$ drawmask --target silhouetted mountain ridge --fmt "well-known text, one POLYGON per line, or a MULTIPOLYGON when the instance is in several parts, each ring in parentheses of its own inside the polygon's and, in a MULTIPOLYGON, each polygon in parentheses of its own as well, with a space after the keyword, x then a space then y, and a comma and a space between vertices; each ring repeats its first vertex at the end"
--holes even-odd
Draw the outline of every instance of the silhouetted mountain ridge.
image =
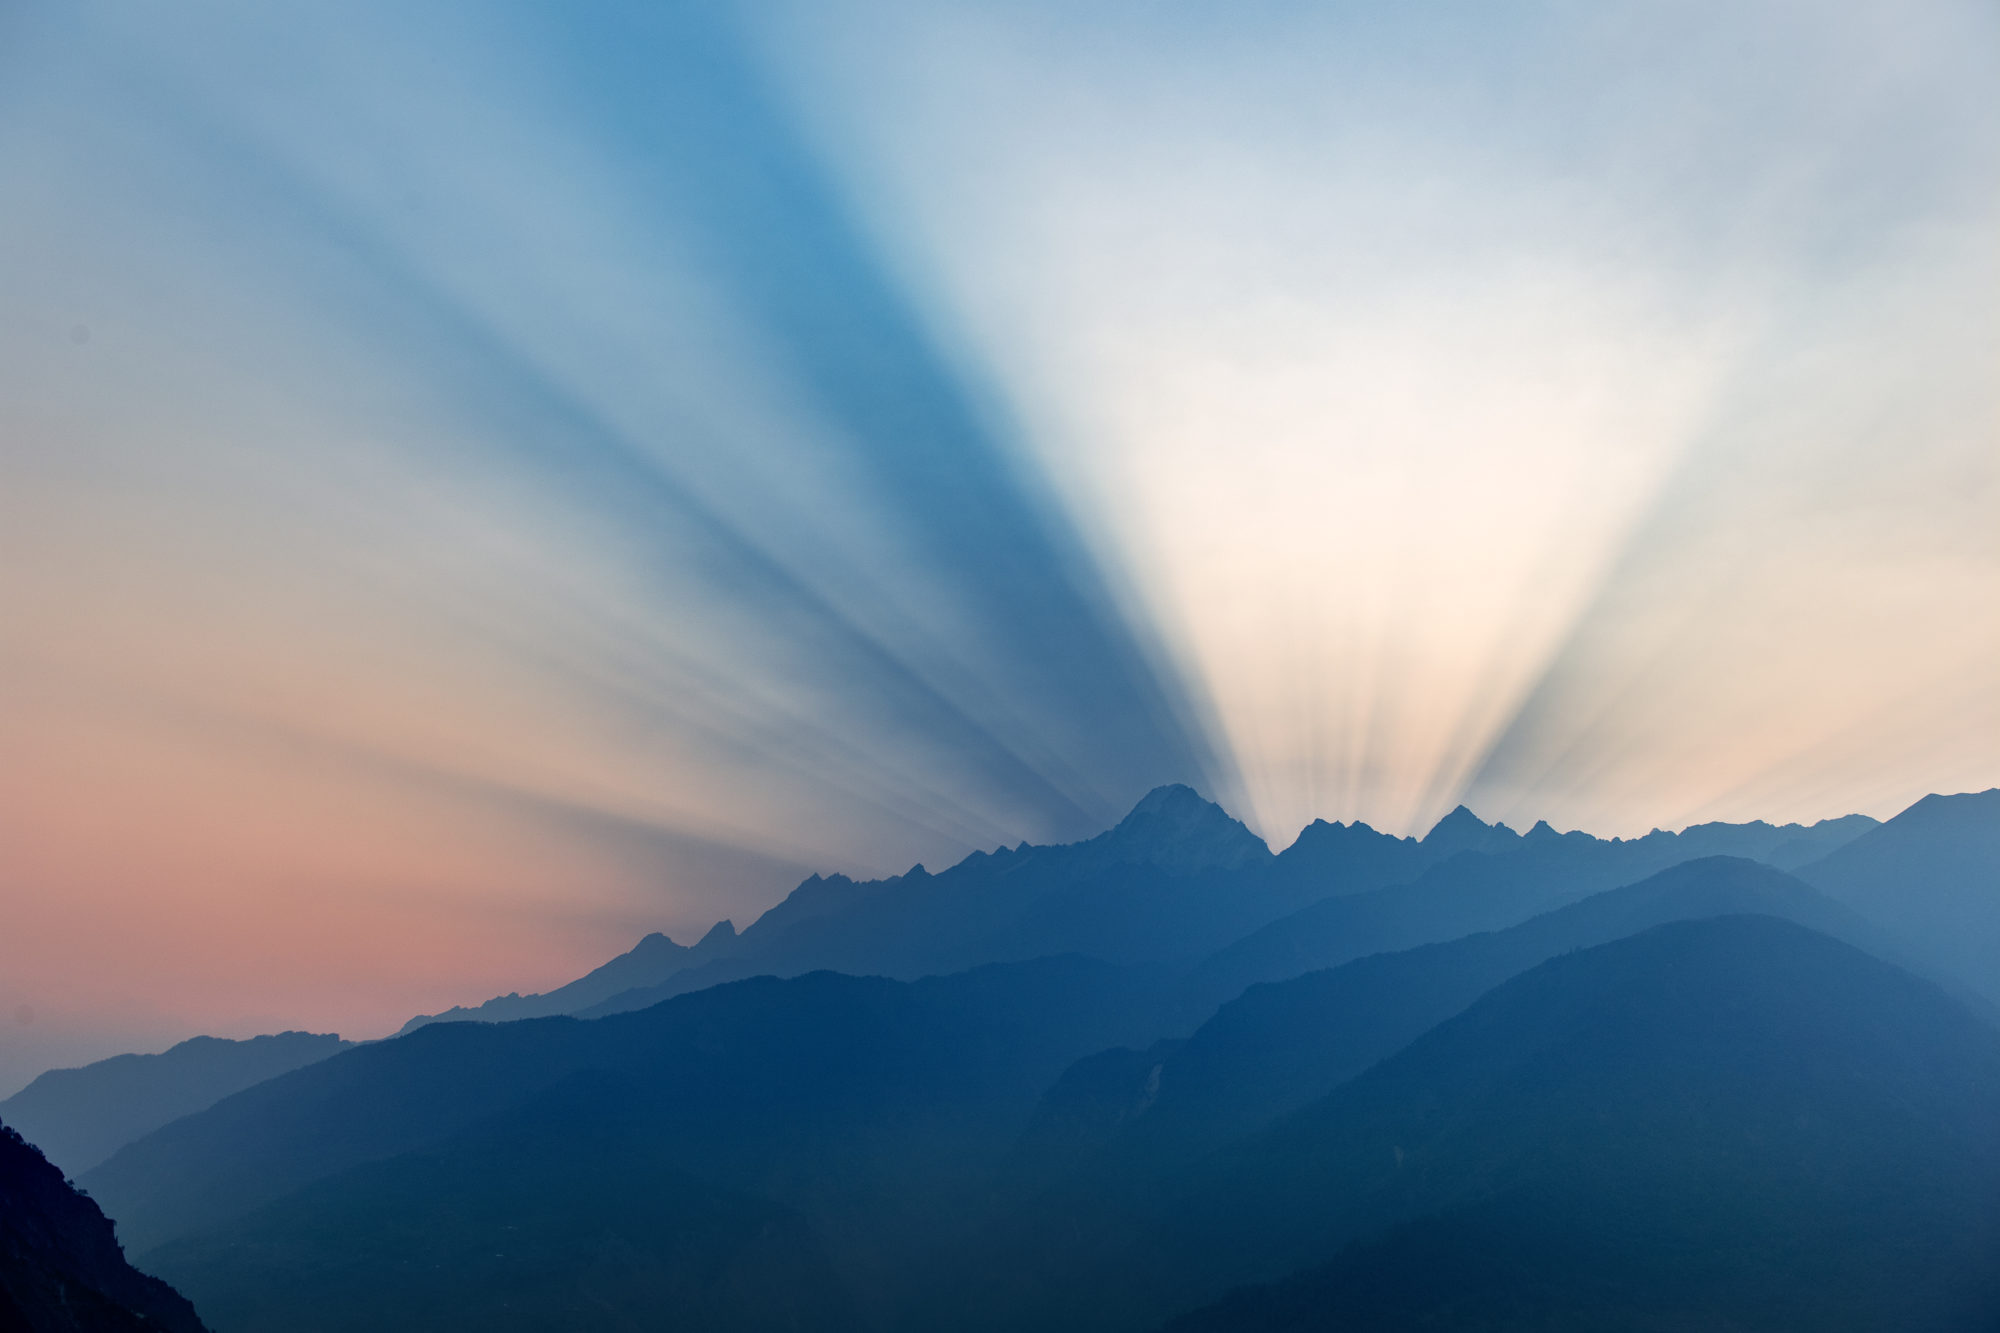
POLYGON ((1106 833, 1078 845, 1079 858, 1096 857, 1114 862, 1150 865, 1171 875, 1185 875, 1207 870, 1232 869, 1268 862, 1273 858, 1268 846, 1241 822, 1187 786, 1178 784, 1159 787, 1147 794, 1120 823, 1106 833))
POLYGON ((1434 860, 1442 860, 1461 852, 1502 852, 1509 849, 1520 840, 1520 835, 1503 824, 1488 824, 1481 820, 1465 805, 1460 804, 1438 821, 1422 840, 1434 860))
POLYGON ((242 1040, 195 1036, 157 1055, 119 1055, 81 1068, 50 1070, 0 1105, 0 1115, 72 1177, 96 1166, 118 1148, 178 1118, 204 1109, 222 1098, 293 1069, 324 1059, 352 1045, 335 1035, 292 1031, 242 1040))
MULTIPOLYGON (((1485 857, 1459 867, 1457 892, 1400 902, 1388 913, 1406 921, 1348 956, 1503 926, 1565 901, 1639 878, 1694 855, 1763 856, 1784 847, 1831 848, 1875 822, 1856 815, 1811 826, 1709 825, 1627 841, 1542 829, 1528 838, 1458 806, 1419 840, 1383 834, 1364 824, 1314 823, 1276 857, 1239 821, 1186 786, 1166 786, 1149 793, 1118 826, 1088 841, 1057 847, 1022 846, 972 854, 946 871, 865 882, 815 875, 749 927, 716 960, 575 1012, 595 1016, 636 1008, 707 984, 765 972, 789 976, 817 968, 908 977, 1072 951, 1123 964, 1198 959, 1315 904, 1375 893, 1440 874, 1461 856, 1485 857), (1513 900, 1463 887, 1490 874, 1517 886, 1513 900)), ((1342 961, 1308 949, 1306 966, 1271 973, 1272 963, 1253 965, 1235 985, 1342 961)), ((1225 985, 1207 1005, 1235 993, 1225 985)))
POLYGON ((695 946, 682 946, 660 931, 647 934, 631 949, 572 982, 548 992, 523 996, 517 993, 492 999, 473 1007, 455 1007, 438 1014, 413 1017, 397 1033, 402 1036, 428 1023, 443 1021, 485 1021, 500 1022, 575 1013, 632 990, 658 985, 677 973, 728 951, 735 939, 734 925, 727 920, 716 923, 695 946))
POLYGON ((1600 839, 1583 832, 1558 833, 1541 821, 1525 837, 1480 822, 1461 805, 1423 840, 1434 859, 1408 879, 1366 892, 1328 896, 1245 934, 1207 959, 1189 981, 1189 1005, 1195 1009, 1220 1003, 1255 982, 1280 980, 1380 952, 1401 950, 1483 931, 1499 930, 1595 893, 1639 881, 1675 865, 1716 855, 1758 860, 1782 850, 1790 855, 1802 846, 1837 846, 1876 824, 1862 815, 1812 825, 1704 824, 1676 834, 1657 830, 1637 839, 1600 839))

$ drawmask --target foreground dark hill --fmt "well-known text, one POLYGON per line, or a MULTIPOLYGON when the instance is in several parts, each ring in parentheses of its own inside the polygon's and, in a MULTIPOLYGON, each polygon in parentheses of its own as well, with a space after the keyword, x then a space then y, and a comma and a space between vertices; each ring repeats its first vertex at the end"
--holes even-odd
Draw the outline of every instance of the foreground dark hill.
POLYGON ((68 1175, 76 1176, 103 1162, 116 1149, 176 1119, 204 1109, 227 1096, 281 1074, 328 1057, 352 1045, 335 1035, 294 1031, 242 1040, 195 1037, 156 1055, 122 1055, 78 1068, 48 1071, 0 1105, 0 1115, 68 1175))
POLYGON ((1369 1072, 1254 1138, 1163 1181, 1125 1214, 1082 1217, 1058 1240, 1004 1258, 982 1300, 994 1327, 1140 1327, 1254 1281, 1279 1285, 1235 1296, 1181 1325, 1187 1329, 1404 1328, 1991 1329, 2000 1257, 2000 1033, 1936 987, 1828 937, 1768 917, 1725 917, 1663 925, 1631 938, 1555 958, 1515 978, 1369 1072))
POLYGON ((1801 870, 1801 877, 1876 921, 1981 990, 1993 1002, 2000 1005, 2000 788, 1977 793, 1927 796, 1891 820, 1801 870))
POLYGON ((1256 985, 1223 1006, 1187 1040, 1164 1042, 1146 1052, 1107 1051, 1074 1065, 1043 1101, 1021 1166, 1032 1171, 1037 1150, 1076 1166, 1087 1154, 1121 1141, 1098 1165, 1117 1171, 1156 1169, 1159 1156, 1199 1151, 1255 1129, 1318 1098, 1473 1003, 1489 990, 1558 954, 1617 940, 1669 921, 1756 913, 1780 917, 1862 946, 1877 944, 1880 933, 1863 919, 1788 874, 1740 858, 1711 857, 1678 865, 1637 884, 1604 892, 1513 927, 1395 953, 1379 954, 1281 982, 1256 985))
POLYGON ((194 1309, 168 1285, 133 1269, 125 1260, 111 1225, 96 1206, 66 1182, 61 1172, 11 1129, 0 1125, 0 1330, 12 1333, 204 1333, 194 1309))
POLYGON ((604 1074, 638 1100, 678 1169, 698 1168, 711 1179, 795 1198, 840 1179, 864 1193, 938 1184, 982 1170, 1025 1125, 1039 1091, 1081 1053, 1149 1035, 1164 980, 1151 974, 1070 957, 995 967, 912 983, 820 973, 791 980, 755 979, 688 995, 644 1011, 589 1022, 559 1017, 506 1024, 433 1024, 400 1039, 359 1048, 253 1088, 130 1145, 84 1179, 138 1253, 173 1237, 216 1227, 350 1168, 443 1144, 522 1109, 572 1079, 604 1074))

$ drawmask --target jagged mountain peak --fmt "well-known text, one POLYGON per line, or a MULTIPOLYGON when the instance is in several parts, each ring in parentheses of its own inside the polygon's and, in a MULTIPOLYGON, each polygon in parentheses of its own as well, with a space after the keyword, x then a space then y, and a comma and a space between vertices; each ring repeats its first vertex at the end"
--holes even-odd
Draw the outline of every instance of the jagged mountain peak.
POLYGON ((1491 827, 1483 821, 1463 803, 1457 805, 1437 822, 1425 836, 1425 841, 1442 836, 1447 836, 1466 830, 1484 831, 1491 827))
POLYGON ((1151 790, 1115 828, 1091 842, 1122 860, 1140 861, 1176 874, 1240 866, 1267 859, 1272 855, 1263 841, 1221 807, 1184 784, 1169 784, 1151 790))
POLYGON ((1459 804, 1435 824, 1421 841, 1425 849, 1442 856, 1448 856, 1464 851, 1489 852, 1517 843, 1520 835, 1502 823, 1487 824, 1463 804, 1459 804))
POLYGON ((1415 839, 1401 839, 1380 832, 1364 821, 1347 822, 1318 818, 1303 827, 1289 850, 1319 847, 1337 847, 1380 840, 1414 843, 1415 839))
POLYGON ((1128 814, 1127 819, 1141 816, 1167 814, 1178 812, 1199 817, 1212 812, 1227 817, 1221 807, 1203 797, 1191 786, 1176 783, 1158 786, 1147 793, 1128 814))
POLYGON ((655 959, 675 957, 686 952, 686 947, 679 944, 663 932, 654 931, 643 936, 629 953, 636 959, 655 959))

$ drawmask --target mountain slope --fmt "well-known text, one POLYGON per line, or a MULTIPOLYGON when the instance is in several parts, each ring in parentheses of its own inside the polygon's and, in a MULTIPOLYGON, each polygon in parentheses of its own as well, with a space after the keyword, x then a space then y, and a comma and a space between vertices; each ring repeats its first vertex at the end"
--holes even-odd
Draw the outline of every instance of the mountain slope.
POLYGON ((330 1056, 352 1045, 335 1035, 292 1031, 239 1041, 197 1036, 156 1055, 121 1055, 78 1068, 48 1071, 0 1105, 0 1115, 68 1175, 76 1176, 96 1166, 118 1148, 178 1118, 201 1110, 238 1091, 330 1056))
POLYGON ((664 1288, 687 1292, 708 1327, 750 1327, 798 1304, 774 1277, 722 1283, 716 1272, 796 1272, 815 1313, 797 1327, 842 1327, 850 1303, 892 1307, 923 1257, 961 1229, 967 1206, 1030 1116, 1037 1091, 1079 1054, 1151 1020, 1166 980, 1074 957, 995 967, 914 983, 823 973, 737 983, 603 1020, 538 1019, 510 1025, 438 1024, 256 1090, 132 1147, 90 1179, 150 1247, 145 1260, 190 1290, 225 1330, 288 1327, 287 1301, 309 1290, 325 1327, 426 1328, 425 1310, 486 1311, 486 1328, 540 1328, 527 1311, 554 1311, 576 1291, 576 1267, 609 1254, 651 1254, 645 1271, 616 1265, 590 1307, 605 1328, 642 1318, 664 1288), (524 1303, 497 1310, 485 1244, 501 1226, 518 1228, 499 1249, 524 1303), (429 1181, 418 1200, 404 1182, 429 1181))
POLYGON ((1070 957, 995 967, 912 983, 818 973, 790 980, 760 978, 683 996, 650 1009, 599 1020, 539 1019, 507 1024, 433 1024, 404 1037, 364 1047, 260 1085, 132 1144, 84 1178, 139 1253, 174 1237, 212 1228, 349 1168, 437 1145, 520 1108, 576 1076, 595 1072, 628 1076, 652 1101, 663 1134, 719 1184, 758 1182, 783 1169, 814 1180, 861 1160, 906 1161, 941 1140, 939 1170, 977 1171, 1019 1132, 1041 1088, 1067 1064, 1091 1049, 1150 1036, 1165 980, 1150 974, 1070 957), (836 1134, 837 1151, 800 1130, 836 1134))
POLYGON ((418 1333, 695 1328, 727 1333, 808 1328, 834 1333, 862 1327, 856 1303, 839 1278, 822 1239, 795 1211, 749 1194, 715 1185, 675 1166, 673 1151, 624 1094, 600 1079, 434 1148, 350 1169, 258 1211, 221 1234, 159 1249, 148 1260, 202 1296, 216 1328, 232 1333, 333 1333, 357 1329, 418 1333), (580 1116, 570 1104, 585 1095, 592 1108, 580 1116))
POLYGON ((2000 787, 1977 793, 1927 796, 1887 822, 1799 871, 1801 877, 1910 942, 1912 946, 1981 990, 1990 1000, 2000 1004, 2000 787))
POLYGON ((1125 1156, 1192 1152, 1221 1143, 1304 1106, 1467 1007, 1495 986, 1558 954, 1609 942, 1670 921, 1749 913, 1779 916, 1856 944, 1874 944, 1878 933, 1867 922, 1791 876, 1755 862, 1716 856, 1684 863, 1630 886, 1604 892, 1507 929, 1367 958, 1281 982, 1255 985, 1227 1004, 1188 1038, 1152 1060, 1129 1061, 1122 1095, 1108 1083, 1105 1064, 1078 1069, 1074 1088, 1067 1074, 1045 1099, 1037 1121, 1058 1124, 1066 1152, 1088 1135, 1091 1112, 1066 1100, 1071 1094, 1091 1100, 1100 1141, 1125 1139, 1125 1156))
POLYGON ((1523 1254, 1494 1276, 1473 1328, 1971 1329, 2000 1254, 2000 1034, 1936 987, 1824 936, 1772 918, 1743 916, 1680 922, 1550 960, 1514 979, 1330 1096, 1156 1189, 1140 1223, 1127 1219, 1043 1261, 1065 1272, 1002 1318, 1074 1327, 1135 1327, 1247 1281, 1270 1281, 1358 1244, 1390 1247, 1350 1254, 1259 1299, 1241 1297, 1189 1322, 1188 1328, 1418 1327, 1445 1308, 1421 1277, 1432 1257, 1453 1280, 1478 1280, 1478 1237, 1504 1237, 1523 1254), (1401 1285, 1371 1288, 1369 1253, 1395 1258, 1401 1285))
POLYGON ((11 1129, 0 1125, 0 1329, 25 1333, 142 1333, 150 1329, 172 1333, 203 1333, 202 1323, 186 1300, 164 1283, 135 1270, 125 1260, 110 1223, 91 1200, 66 1183, 61 1172, 11 1129))
MULTIPOLYGON (((1348 1247, 1332 1261, 1276 1282, 1236 1289, 1215 1304, 1169 1322, 1166 1333, 1391 1333, 1402 1330, 1453 1330, 1457 1333, 1690 1333, 1694 1330, 1783 1333, 1799 1328, 1872 1328, 1870 1314, 1824 1323, 1799 1317, 1786 1276, 1772 1284, 1779 1290, 1719 1292, 1707 1283, 1689 1281, 1684 1267, 1687 1237, 1579 1217, 1575 1197, 1522 1190, 1506 1197, 1420 1218, 1348 1247), (1682 1250, 1671 1258, 1659 1253, 1672 1244, 1682 1250)), ((1911 1321, 1880 1326, 1937 1333, 1989 1333, 2000 1324, 2000 1281, 1979 1276, 1977 1260, 1966 1263, 1959 1283, 1926 1302, 1920 1288, 1889 1317, 1911 1321)), ((1755 1244, 1749 1237, 1701 1236, 1702 1244, 1755 1244)), ((1872 1256, 1855 1254, 1855 1262, 1866 1266, 1872 1256)))

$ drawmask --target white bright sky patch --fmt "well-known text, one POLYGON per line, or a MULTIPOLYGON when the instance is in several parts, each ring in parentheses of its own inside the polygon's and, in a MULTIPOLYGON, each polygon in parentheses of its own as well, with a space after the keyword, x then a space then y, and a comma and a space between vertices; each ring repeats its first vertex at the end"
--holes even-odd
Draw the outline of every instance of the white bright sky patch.
POLYGON ((1417 829, 1471 792, 1490 813, 1628 830, 1705 815, 1803 816, 1917 779, 1910 747, 1825 749, 1869 722, 1946 734, 1918 748, 1968 782, 1999 772, 1991 671, 2000 660, 2000 386, 1994 269, 2000 210, 1995 23, 1975 6, 1942 5, 1732 8, 1543 6, 1408 13, 1253 4, 1222 18, 1193 6, 873 6, 869 21, 769 27, 824 143, 859 183, 853 194, 969 359, 997 378, 1033 450, 1136 605, 1198 684, 1237 774, 1236 803, 1278 842, 1319 814, 1417 829), (1644 594, 1687 615, 1585 668, 1573 661, 1633 592, 1611 575, 1668 562, 1644 594), (1535 736, 1502 738, 1557 674, 1575 696, 1617 693, 1612 730, 1591 697, 1539 700, 1535 736), (1898 574, 1895 529, 1926 530, 1941 558, 1898 574), (1953 679, 1954 721, 1907 704, 1953 679), (1785 625, 1783 644, 1742 644, 1743 622, 1785 625), (1948 459, 1961 488, 1949 495, 1916 477, 1948 459), (1671 503, 1675 552, 1651 549, 1671 503), (1705 561, 1727 558, 1726 597, 1705 561))

